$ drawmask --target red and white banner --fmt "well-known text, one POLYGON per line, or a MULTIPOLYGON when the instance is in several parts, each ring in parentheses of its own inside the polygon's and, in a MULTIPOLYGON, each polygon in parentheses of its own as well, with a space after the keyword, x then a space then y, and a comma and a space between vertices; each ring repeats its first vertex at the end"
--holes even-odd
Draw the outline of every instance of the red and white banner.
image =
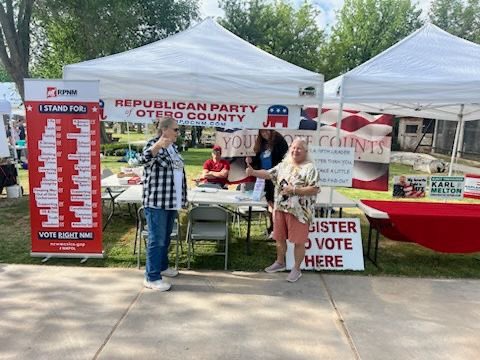
MULTIPOLYGON (((367 113, 354 111, 343 111, 340 132, 340 143, 335 139, 338 110, 322 109, 322 114, 320 118, 321 126, 321 133, 319 141, 319 146, 330 146, 355 147, 355 160, 352 185, 353 188, 382 191, 387 191, 388 189, 390 154, 391 150, 391 138, 393 123, 393 116, 385 114, 375 115, 371 115, 367 113)), ((304 111, 313 119, 317 119, 317 109, 313 108, 309 108, 304 111)))
POLYGON ((85 257, 103 257, 102 244, 101 215, 100 161, 99 94, 98 81, 74 81, 25 79, 25 102, 28 131, 28 159, 29 173, 32 256, 85 257))
POLYGON ((301 106, 274 104, 267 105, 224 103, 215 103, 191 101, 175 101, 155 99, 146 100, 145 99, 104 99, 100 103, 102 107, 101 119, 105 121, 125 121, 135 123, 150 123, 158 117, 169 116, 175 118, 179 125, 187 125, 209 127, 253 129, 265 128, 280 129, 298 129, 301 110, 301 106))
MULTIPOLYGON (((355 151, 352 184, 352 188, 383 191, 388 191, 389 169, 391 146, 391 136, 393 120, 393 115, 371 115, 366 113, 343 111, 340 135, 340 143, 336 138, 336 132, 337 110, 324 110, 320 122, 320 129, 312 131, 317 128, 317 110, 310 108, 305 110, 305 114, 299 124, 299 129, 293 129, 285 130, 277 129, 284 137, 288 144, 296 137, 303 137, 309 145, 315 145, 323 147, 353 147, 355 151)), ((254 155, 253 149, 259 130, 240 130, 233 132, 223 132, 217 131, 216 144, 222 147, 222 157, 241 157, 254 155)), ((239 177, 244 175, 244 161, 236 161, 228 181, 234 182, 239 181, 239 177)))

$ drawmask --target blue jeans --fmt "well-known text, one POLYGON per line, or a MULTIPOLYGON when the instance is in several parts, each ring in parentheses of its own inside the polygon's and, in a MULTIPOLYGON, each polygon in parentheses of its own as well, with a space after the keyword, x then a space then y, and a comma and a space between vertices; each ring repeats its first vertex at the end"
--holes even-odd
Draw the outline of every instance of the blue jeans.
POLYGON ((170 236, 172 231, 175 218, 177 215, 177 210, 170 210, 151 208, 145 208, 145 214, 148 230, 148 238, 146 254, 146 267, 145 276, 148 281, 155 281, 163 278, 160 273, 168 268, 168 252, 171 239, 170 236))

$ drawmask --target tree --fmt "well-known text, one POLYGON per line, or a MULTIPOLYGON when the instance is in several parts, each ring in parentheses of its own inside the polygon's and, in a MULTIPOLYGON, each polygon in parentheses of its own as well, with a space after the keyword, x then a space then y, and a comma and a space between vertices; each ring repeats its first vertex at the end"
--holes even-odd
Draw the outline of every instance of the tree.
POLYGON ((422 25, 420 18, 421 11, 409 0, 345 0, 344 5, 337 15, 337 23, 333 28, 328 45, 323 50, 323 59, 322 70, 328 80, 348 71, 370 59, 408 35, 422 25))
POLYGON ((15 83, 23 100, 24 98, 24 86, 23 82, 25 77, 29 77, 30 45, 30 26, 32 14, 33 0, 2 0, 0 3, 0 59, 6 71, 15 83))
POLYGON ((434 0, 431 5, 429 15, 431 22, 452 34, 480 44, 480 0, 468 0, 467 2, 459 0, 434 0))
POLYGON ((36 52, 38 62, 34 69, 36 75, 50 78, 62 76, 62 69, 64 65, 105 56, 121 52, 153 42, 185 29, 198 17, 198 0, 81 0, 37 0, 36 13, 40 29, 35 34, 36 43, 40 44, 36 52))
MULTIPOLYGON (((36 15, 39 26, 35 34, 36 41, 39 45, 36 54, 37 63, 33 70, 35 75, 46 78, 61 78, 63 66, 69 64, 92 59, 117 53, 150 43, 187 28, 198 15, 198 0, 92 0, 37 0, 36 15)), ((109 142, 103 122, 101 122, 101 141, 105 143, 109 142)))
POLYGON ((5 69, 4 70, 3 66, 0 66, 0 82, 11 82, 11 79, 9 75, 5 69))
POLYGON ((318 63, 320 46, 324 40, 324 32, 318 28, 316 18, 321 12, 309 2, 305 2, 296 10, 287 0, 278 0, 273 2, 262 0, 219 0, 219 6, 225 11, 225 17, 219 21, 223 26, 245 40, 277 57, 302 67, 312 70, 316 70, 318 63))

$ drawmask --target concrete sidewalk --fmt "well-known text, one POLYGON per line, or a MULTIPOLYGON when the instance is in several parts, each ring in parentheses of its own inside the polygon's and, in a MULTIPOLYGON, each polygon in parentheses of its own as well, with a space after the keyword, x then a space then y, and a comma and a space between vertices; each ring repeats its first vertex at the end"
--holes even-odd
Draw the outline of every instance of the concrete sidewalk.
POLYGON ((295 284, 286 283, 284 274, 233 272, 204 272, 182 271, 180 276, 172 280, 173 290, 165 294, 142 288, 143 272, 131 269, 13 265, 0 264, 0 359, 296 359, 478 359, 480 355, 480 280, 441 280, 335 275, 307 273, 295 284))

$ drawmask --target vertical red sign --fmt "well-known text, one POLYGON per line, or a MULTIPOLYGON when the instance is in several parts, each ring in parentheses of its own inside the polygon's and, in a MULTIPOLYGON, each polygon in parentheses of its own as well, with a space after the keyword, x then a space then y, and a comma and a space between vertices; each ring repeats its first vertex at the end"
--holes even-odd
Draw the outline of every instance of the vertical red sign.
POLYGON ((100 138, 98 81, 37 80, 25 79, 25 104, 28 134, 28 159, 29 173, 32 256, 83 257, 103 257, 101 224, 102 226, 100 175, 100 138))

